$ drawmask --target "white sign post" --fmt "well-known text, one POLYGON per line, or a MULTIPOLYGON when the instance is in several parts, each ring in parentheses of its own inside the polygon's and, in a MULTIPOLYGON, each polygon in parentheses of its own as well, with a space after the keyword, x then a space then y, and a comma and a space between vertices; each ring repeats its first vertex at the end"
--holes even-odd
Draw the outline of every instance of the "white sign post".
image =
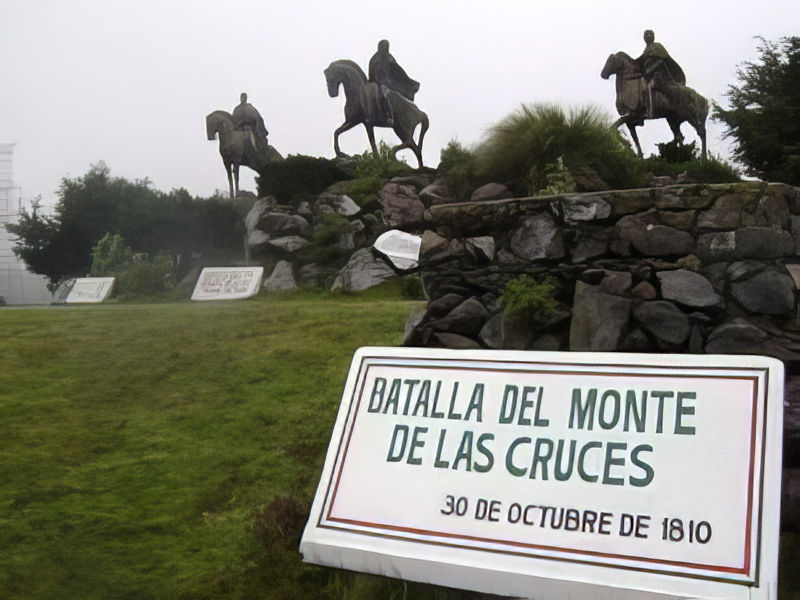
POLYGON ((783 366, 780 361, 760 356, 666 355, 437 350, 410 348, 361 348, 354 357, 318 490, 299 550, 309 562, 502 595, 548 600, 586 593, 593 598, 717 598, 763 600, 776 598, 782 437, 783 366))
POLYGON ((252 297, 258 293, 263 275, 263 267, 207 267, 203 268, 197 281, 191 299, 196 301, 211 300, 223 300, 242 299, 252 297))

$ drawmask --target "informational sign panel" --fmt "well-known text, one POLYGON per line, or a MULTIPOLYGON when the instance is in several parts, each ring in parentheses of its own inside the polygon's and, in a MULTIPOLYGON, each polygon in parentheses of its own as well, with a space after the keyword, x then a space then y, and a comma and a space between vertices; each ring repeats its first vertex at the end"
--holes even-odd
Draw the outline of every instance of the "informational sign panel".
POLYGON ((398 230, 391 230, 384 233, 375 240, 373 247, 388 258, 397 269, 404 270, 409 270, 417 267, 418 265, 421 243, 421 238, 417 236, 398 230))
POLYGON ((571 593, 591 593, 593 598, 776 598, 781 462, 783 367, 780 361, 760 356, 666 355, 437 350, 410 348, 362 348, 354 357, 315 501, 300 548, 306 561, 515 597, 562 598, 571 593))
POLYGON ((201 272, 192 295, 191 300, 228 300, 248 298, 258 293, 263 275, 263 267, 205 267, 201 272))
POLYGON ((87 278, 76 278, 65 300, 66 303, 99 303, 103 302, 111 291, 114 283, 114 277, 91 277, 87 278))

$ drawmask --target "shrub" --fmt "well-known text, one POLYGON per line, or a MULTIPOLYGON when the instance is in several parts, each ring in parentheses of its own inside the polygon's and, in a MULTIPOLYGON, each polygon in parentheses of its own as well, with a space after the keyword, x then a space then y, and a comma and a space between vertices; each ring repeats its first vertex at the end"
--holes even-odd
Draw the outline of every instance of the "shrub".
POLYGON ((173 265, 170 257, 160 255, 149 259, 142 256, 137 256, 119 271, 115 283, 115 295, 126 299, 157 295, 170 291, 174 286, 172 271, 173 265))
POLYGON ((391 147, 383 141, 380 141, 378 145, 378 151, 377 155, 370 151, 368 151, 354 157, 354 174, 358 178, 377 176, 384 178, 389 178, 397 176, 406 175, 413 172, 413 168, 409 166, 406 162, 396 159, 392 153, 391 147))
POLYGON ((122 237, 118 234, 113 235, 107 232, 97 243, 92 249, 91 254, 92 258, 92 262, 89 275, 94 276, 103 276, 116 274, 123 266, 128 264, 132 259, 133 254, 131 249, 125 243, 122 237))
POLYGON ((727 161, 710 154, 707 159, 694 158, 681 162, 672 162, 664 158, 651 156, 643 161, 643 167, 646 172, 655 176, 667 176, 675 178, 684 173, 692 182, 701 183, 727 183, 740 181, 740 176, 737 170, 727 161))
POLYGON ((502 292, 502 300, 505 313, 513 320, 523 325, 541 325, 557 313, 558 303, 555 297, 558 287, 557 281, 551 277, 546 277, 539 281, 526 274, 508 281, 502 292))
POLYGON ((341 238, 350 229, 350 224, 347 219, 336 213, 328 213, 320 216, 315 225, 312 233, 310 245, 300 250, 297 255, 300 262, 304 264, 315 263, 322 265, 331 265, 340 263, 350 252, 337 246, 341 238))
POLYGON ((92 249, 92 266, 90 272, 91 276, 115 276, 114 296, 127 299, 164 294, 175 288, 172 258, 164 255, 157 255, 151 258, 144 254, 134 254, 120 235, 107 233, 92 249))
POLYGON ((504 183, 515 192, 532 195, 548 186, 547 173, 560 158, 566 168, 572 171, 585 167, 591 168, 612 188, 637 186, 642 178, 637 168, 635 154, 617 129, 612 129, 610 116, 593 105, 565 111, 562 107, 552 104, 535 104, 523 106, 490 129, 485 140, 477 149, 479 179, 504 183))
POLYGON ((464 147, 457 140, 451 140, 446 147, 441 150, 438 171, 439 175, 443 177, 449 191, 456 199, 464 201, 468 200, 473 190, 481 184, 477 175, 477 158, 474 151, 464 147))
POLYGON ((383 176, 375 174, 351 180, 347 184, 347 193, 364 211, 374 211, 381 208, 378 199, 379 192, 385 181, 383 176))
POLYGON ((333 183, 353 178, 332 160, 301 155, 291 155, 282 161, 268 163, 259 171, 259 175, 256 179, 259 197, 272 196, 284 203, 298 203, 305 198, 318 194, 333 183))
POLYGON ((664 161, 670 163, 678 163, 687 162, 698 158, 698 150, 694 141, 688 144, 684 144, 676 140, 664 143, 658 143, 657 145, 659 152, 659 158, 664 161))
POLYGON ((556 163, 549 165, 545 170, 545 177, 547 184, 545 188, 539 191, 540 194, 558 194, 571 193, 576 191, 576 183, 569 170, 564 166, 562 158, 560 156, 556 163))

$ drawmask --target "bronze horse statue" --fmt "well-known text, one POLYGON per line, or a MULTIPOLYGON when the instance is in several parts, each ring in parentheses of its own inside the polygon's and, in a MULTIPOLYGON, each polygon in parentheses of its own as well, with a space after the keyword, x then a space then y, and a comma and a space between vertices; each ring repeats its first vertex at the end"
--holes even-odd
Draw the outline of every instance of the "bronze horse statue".
POLYGON ((365 127, 373 153, 378 154, 374 136, 374 127, 391 127, 402 143, 392 149, 393 157, 400 150, 407 148, 413 150, 421 169, 423 165, 422 156, 423 139, 429 125, 428 116, 413 103, 394 90, 387 90, 386 99, 393 114, 393 123, 390 125, 385 117, 374 115, 369 106, 377 106, 380 99, 380 90, 376 83, 368 81, 363 71, 355 62, 348 60, 338 60, 331 63, 324 72, 327 82, 328 92, 331 97, 337 97, 340 85, 344 87, 346 101, 344 109, 345 121, 334 133, 334 148, 337 156, 344 156, 339 147, 338 138, 340 134, 360 124, 365 127), (414 134, 417 124, 421 124, 418 142, 414 142, 414 134), (368 94, 372 94, 372 102, 368 101, 368 94))
POLYGON ((643 125, 644 120, 665 118, 677 142, 682 142, 684 138, 680 130, 680 125, 687 121, 696 131, 702 142, 702 157, 706 158, 706 132, 705 123, 708 111, 708 103, 706 99, 691 88, 678 85, 668 86, 663 89, 654 89, 652 97, 652 116, 648 116, 645 101, 647 85, 636 62, 624 52, 618 52, 609 56, 601 72, 601 78, 608 79, 613 73, 615 77, 616 91, 616 109, 621 116, 612 127, 618 127, 624 123, 627 127, 636 146, 639 157, 643 156, 635 127, 643 125))
POLYGON ((217 110, 206 116, 207 139, 213 141, 219 135, 219 149, 227 174, 231 199, 239 195, 239 167, 243 165, 258 172, 268 162, 282 160, 282 157, 275 148, 268 144, 265 148, 255 148, 254 143, 254 137, 249 130, 236 129, 230 113, 222 110, 217 110))

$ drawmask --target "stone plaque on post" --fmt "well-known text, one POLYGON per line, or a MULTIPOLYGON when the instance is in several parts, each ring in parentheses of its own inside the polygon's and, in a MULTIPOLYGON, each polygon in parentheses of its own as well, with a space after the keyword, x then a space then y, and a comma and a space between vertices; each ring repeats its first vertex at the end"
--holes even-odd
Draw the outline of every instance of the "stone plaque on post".
POLYGON ((576 353, 392 348, 361 348, 354 357, 317 492, 300 547, 305 561, 489 593, 542 600, 584 596, 600 599, 722 598, 744 600, 776 598, 782 439, 783 364, 762 356, 576 353))
POLYGON ((191 300, 227 300, 248 298, 258 293, 263 275, 263 267, 206 267, 200 272, 191 300))

